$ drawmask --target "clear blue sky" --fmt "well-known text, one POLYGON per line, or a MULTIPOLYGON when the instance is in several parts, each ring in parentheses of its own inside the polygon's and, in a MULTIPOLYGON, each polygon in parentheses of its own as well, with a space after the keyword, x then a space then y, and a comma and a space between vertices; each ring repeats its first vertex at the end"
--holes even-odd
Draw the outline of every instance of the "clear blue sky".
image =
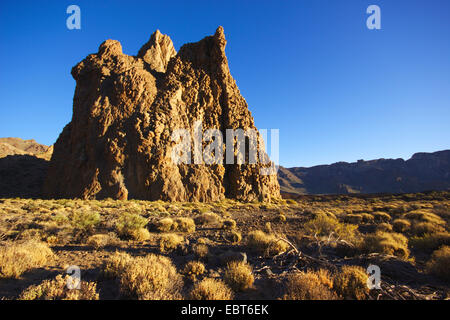
POLYGON ((223 25, 228 42, 226 49, 231 71, 254 117, 258 128, 280 128, 280 163, 285 166, 306 166, 362 159, 409 157, 417 151, 430 152, 450 148, 450 0, 328 0, 263 1, 259 0, 219 1, 112 1, 9 1, 1 0, 0 7, 0 137, 33 138, 44 144, 54 143, 65 124, 70 121, 75 83, 70 74, 71 68, 89 54, 96 52, 100 43, 109 38, 121 41, 125 53, 135 55, 156 28, 171 37, 177 50, 184 43, 197 41, 207 35, 213 34, 218 25, 223 25), (367 30, 366 25, 366 9, 371 3, 381 7, 382 30, 367 30), (81 7, 81 30, 67 30, 66 25, 66 9, 71 3, 81 7))

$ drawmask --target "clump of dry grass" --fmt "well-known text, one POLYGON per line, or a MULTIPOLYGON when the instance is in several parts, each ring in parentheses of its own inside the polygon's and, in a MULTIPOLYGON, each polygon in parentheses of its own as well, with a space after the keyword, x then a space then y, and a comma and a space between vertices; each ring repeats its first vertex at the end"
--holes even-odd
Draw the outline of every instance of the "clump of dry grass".
POLYGON ((40 284, 31 286, 22 292, 19 298, 21 300, 99 300, 99 295, 96 290, 96 283, 81 281, 80 285, 80 289, 68 289, 67 282, 71 280, 69 274, 64 277, 58 275, 54 280, 45 280, 40 284))
POLYGON ((145 227, 149 221, 147 219, 137 214, 133 213, 127 213, 120 216, 120 217, 116 224, 116 228, 118 235, 122 238, 127 239, 131 239, 139 241, 144 241, 149 239, 150 235, 148 231, 145 227))
POLYGON ((180 247, 184 241, 184 237, 181 236, 173 233, 169 233, 171 234, 165 234, 160 237, 159 242, 159 248, 161 253, 168 253, 173 251, 180 247))
POLYGON ((325 269, 321 269, 316 272, 311 271, 304 273, 305 272, 297 273, 292 273, 287 277, 287 281, 285 285, 285 292, 282 298, 284 300, 336 300, 337 296, 331 289, 333 283, 329 273, 325 269))
POLYGON ((100 223, 101 220, 100 213, 88 210, 76 210, 71 212, 69 216, 69 220, 73 227, 75 232, 76 233, 82 236, 93 232, 96 226, 100 223))
POLYGON ((170 218, 166 217, 168 218, 163 218, 156 222, 155 225, 156 230, 160 232, 166 232, 175 231, 176 229, 176 225, 174 225, 174 220, 171 218, 170 218))
POLYGON ((225 235, 225 239, 226 239, 232 243, 235 244, 241 242, 242 238, 242 236, 240 232, 234 230, 230 230, 232 231, 226 233, 225 235))
POLYGON ((397 256, 404 259, 407 259, 409 255, 408 243, 408 239, 401 234, 397 233, 379 232, 374 234, 370 234, 366 236, 361 244, 360 248, 363 252, 370 253, 382 253, 397 256))
POLYGON ((103 275, 107 278, 113 278, 120 277, 120 275, 124 273, 125 268, 129 263, 133 261, 133 258, 128 254, 124 252, 120 252, 116 251, 113 255, 106 260, 103 267, 103 275))
POLYGON ((193 281, 195 281, 197 277, 198 276, 203 275, 206 270, 205 266, 202 262, 198 261, 189 261, 185 266, 183 270, 183 273, 193 281))
POLYGON ((232 219, 224 219, 222 223, 222 228, 226 230, 234 230, 236 227, 236 221, 232 219))
POLYGON ((442 246, 441 248, 433 252, 431 260, 427 264, 427 272, 431 273, 442 279, 446 281, 450 281, 450 246, 442 246))
POLYGON ((193 245, 191 249, 192 253, 198 258, 201 259, 205 259, 208 257, 209 253, 209 248, 207 244, 203 243, 197 243, 193 245))
POLYGON ((426 234, 421 237, 411 237, 410 242, 412 247, 415 248, 427 251, 431 251, 435 250, 444 245, 450 246, 450 232, 439 232, 432 234, 426 234))
POLYGON ((220 222, 221 218, 216 214, 212 212, 207 212, 195 217, 194 221, 196 225, 201 225, 216 224, 220 222))
POLYGON ((431 234, 440 232, 444 232, 446 230, 443 227, 434 223, 426 222, 417 222, 412 225, 411 229, 411 233, 417 236, 422 236, 426 234, 431 234))
POLYGON ((171 260, 167 257, 151 254, 146 256, 134 258, 130 263, 126 263, 123 272, 120 277, 121 291, 128 296, 134 297, 140 300, 174 300, 181 299, 181 290, 183 285, 183 281, 181 275, 177 271, 171 260))
POLYGON ((45 243, 33 240, 29 240, 21 243, 11 243, 5 244, 0 247, 0 278, 17 278, 25 272, 35 268, 41 267, 45 265, 53 255, 52 250, 45 243))
POLYGON ((411 224, 409 220, 399 218, 393 221, 393 227, 394 231, 401 233, 405 232, 409 230, 411 226, 411 224))
POLYGON ((275 236, 271 234, 267 234, 262 231, 258 230, 256 231, 252 231, 248 234, 247 241, 247 245, 250 249, 260 253, 266 256, 271 256, 285 252, 289 248, 288 244, 283 241, 275 236))
POLYGON ((244 291, 252 287, 254 282, 254 278, 251 267, 248 263, 240 261, 234 261, 229 263, 228 262, 224 275, 224 280, 233 290, 238 291, 244 291))
POLYGON ((445 221, 437 215, 430 212, 425 209, 419 209, 421 210, 417 210, 411 211, 405 214, 404 217, 411 220, 415 220, 419 221, 432 223, 438 225, 445 225, 445 221))
POLYGON ((206 278, 199 282, 195 283, 193 288, 189 294, 189 298, 193 300, 232 300, 234 296, 233 297, 233 292, 223 281, 209 278, 206 278))
POLYGON ((367 284, 368 276, 363 268, 358 266, 344 266, 334 275, 333 286, 334 290, 340 295, 345 298, 355 299, 360 300, 364 299, 369 291, 367 284))
POLYGON ((391 224, 383 222, 383 223, 378 224, 376 228, 376 231, 379 232, 392 232, 393 230, 393 228, 391 224))
POLYGON ((347 241, 351 243, 355 243, 359 238, 359 234, 357 231, 358 226, 357 225, 341 223, 334 217, 323 214, 318 214, 315 218, 309 221, 304 225, 305 231, 308 234, 321 237, 333 235, 339 239, 347 241))
POLYGON ((194 220, 190 218, 183 217, 178 217, 180 218, 176 218, 174 221, 176 224, 176 231, 180 232, 191 233, 195 232, 196 228, 194 220))
POLYGON ((371 213, 374 218, 375 222, 389 222, 391 220, 391 216, 385 212, 380 211, 376 211, 371 213))

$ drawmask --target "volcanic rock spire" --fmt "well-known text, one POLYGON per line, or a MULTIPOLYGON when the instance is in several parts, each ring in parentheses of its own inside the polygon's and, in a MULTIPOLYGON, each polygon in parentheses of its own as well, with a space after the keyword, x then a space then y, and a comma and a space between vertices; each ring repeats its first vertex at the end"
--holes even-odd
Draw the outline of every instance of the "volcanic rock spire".
POLYGON ((185 201, 218 201, 226 197, 245 201, 266 200, 280 196, 276 173, 272 175, 261 175, 262 163, 227 164, 223 162, 214 164, 174 163, 172 153, 175 144, 171 134, 181 127, 194 136, 197 124, 201 123, 202 132, 208 129, 218 129, 225 139, 227 129, 256 130, 253 119, 247 105, 230 73, 225 52, 226 41, 223 28, 219 27, 215 33, 196 43, 185 44, 177 54, 170 38, 157 30, 135 56, 124 55, 119 41, 107 40, 100 45, 98 53, 89 55, 72 69, 72 75, 77 82, 73 102, 73 114, 71 122, 65 126, 56 143, 44 189, 46 196, 53 198, 67 198, 100 199, 104 198, 185 201))

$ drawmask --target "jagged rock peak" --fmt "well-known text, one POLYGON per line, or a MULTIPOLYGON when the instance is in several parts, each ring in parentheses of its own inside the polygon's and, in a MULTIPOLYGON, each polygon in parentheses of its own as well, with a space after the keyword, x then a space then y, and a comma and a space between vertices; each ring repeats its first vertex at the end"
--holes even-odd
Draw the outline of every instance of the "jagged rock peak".
POLYGON ((157 29, 151 36, 149 41, 139 50, 138 57, 142 58, 145 62, 149 64, 152 69, 158 72, 165 72, 168 64, 171 58, 175 56, 177 53, 169 36, 163 34, 157 29))
MULTIPOLYGON (((108 40, 101 44, 98 53, 89 55, 71 70, 77 85, 73 100, 73 118, 60 135, 55 145, 44 188, 45 196, 52 198, 69 198, 98 199, 108 198, 183 201, 219 201, 226 197, 246 201, 266 201, 280 196, 276 174, 260 174, 270 163, 226 163, 225 155, 218 152, 220 159, 206 165, 205 155, 198 163, 196 155, 188 156, 190 161, 179 163, 172 158, 177 142, 173 140, 172 134, 181 128, 191 137, 197 137, 198 123, 202 134, 213 128, 225 138, 227 130, 257 130, 247 104, 230 73, 225 52, 226 41, 223 28, 219 27, 214 34, 194 43, 186 44, 176 53, 170 38, 156 31, 142 48, 137 56, 124 55, 119 41, 108 40)), ((258 159, 267 156, 264 150, 258 150, 258 159)), ((230 157, 237 159, 238 151, 236 147, 230 157)), ((204 149, 208 146, 205 140, 201 142, 204 149)), ((258 141, 253 140, 252 145, 259 145, 258 141)))

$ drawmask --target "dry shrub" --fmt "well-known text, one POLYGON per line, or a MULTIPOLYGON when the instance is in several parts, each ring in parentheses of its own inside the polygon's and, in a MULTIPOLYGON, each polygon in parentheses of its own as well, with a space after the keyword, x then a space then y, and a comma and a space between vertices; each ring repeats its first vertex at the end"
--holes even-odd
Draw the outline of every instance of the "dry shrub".
POLYGON ((222 228, 226 230, 232 230, 236 228, 236 221, 232 219, 225 219, 222 223, 222 228))
POLYGON ((306 273, 292 273, 288 276, 285 288, 285 293, 282 298, 284 300, 337 300, 337 295, 331 291, 332 281, 327 270, 320 270, 316 272, 311 271, 306 273))
POLYGON ((192 251, 195 256, 200 259, 204 259, 208 257, 209 251, 209 246, 203 243, 197 243, 192 246, 192 251))
POLYGON ((174 221, 176 224, 176 231, 180 232, 191 233, 195 232, 196 228, 194 220, 190 218, 183 217, 178 217, 180 218, 176 218, 174 221))
POLYGON ((245 262, 239 261, 241 262, 235 261, 228 263, 224 275, 224 280, 233 290, 238 291, 244 291, 252 287, 254 281, 254 277, 253 275, 251 266, 245 262))
POLYGON ((59 274, 54 280, 45 280, 40 284, 31 286, 22 292, 19 298, 21 300, 99 300, 99 296, 96 290, 96 283, 81 281, 80 285, 80 289, 73 289, 71 290, 67 288, 67 284, 68 280, 71 280, 69 274, 63 277, 59 274))
POLYGON ((17 278, 23 273, 32 269, 41 267, 45 265, 53 255, 52 250, 45 243, 33 240, 29 240, 21 243, 8 243, 0 247, 0 278, 17 278))
POLYGON ((206 269, 205 266, 202 262, 198 261, 189 261, 185 266, 182 272, 192 280, 195 281, 197 277, 198 276, 203 275, 206 269))
POLYGON ((431 234, 440 232, 444 232, 446 230, 443 227, 434 223, 426 222, 417 222, 412 225, 411 230, 412 233, 417 236, 422 236, 426 234, 431 234))
POLYGON ((126 264, 123 272, 120 277, 121 291, 128 296, 134 297, 140 300, 170 300, 181 299, 181 291, 183 284, 182 278, 169 258, 152 254, 146 256, 134 258, 131 262, 126 264))
POLYGON ((111 234, 96 234, 92 236, 90 236, 87 240, 87 245, 91 246, 97 249, 112 245, 116 245, 119 241, 114 233, 109 233, 111 234))
POLYGON ((209 278, 207 278, 195 284, 192 290, 190 291, 189 298, 193 300, 233 300, 233 292, 223 281, 209 278))
POLYGON ((425 210, 415 210, 409 212, 404 215, 405 218, 412 220, 417 220, 419 221, 432 223, 438 225, 445 225, 445 221, 437 215, 432 213, 425 210))
POLYGON ((359 236, 357 230, 358 226, 356 225, 340 223, 336 218, 331 217, 324 214, 318 214, 315 218, 304 224, 305 232, 311 235, 320 236, 328 236, 333 234, 340 239, 345 240, 352 243, 356 242, 359 236))
POLYGON ((392 232, 393 230, 393 228, 391 224, 387 223, 379 223, 381 224, 377 225, 376 230, 378 232, 392 232))
POLYGON ((372 216, 373 216, 375 221, 378 222, 387 222, 391 220, 391 216, 385 212, 377 211, 373 212, 372 211, 372 216))
POLYGON ((92 233, 96 225, 100 223, 101 219, 100 214, 97 212, 81 210, 79 211, 74 211, 69 215, 69 219, 76 233, 83 235, 87 234, 92 233))
POLYGON ((167 253, 171 252, 175 250, 180 246, 181 246, 184 241, 184 237, 181 236, 173 233, 169 234, 165 234, 160 237, 159 242, 159 248, 161 253, 167 253))
POLYGON ((344 221, 348 223, 355 224, 359 224, 363 222, 363 218, 362 214, 348 214, 344 217, 344 221))
POLYGON ((373 223, 374 221, 374 216, 370 214, 366 213, 362 213, 360 214, 362 217, 362 222, 365 223, 373 223))
POLYGON ((144 241, 149 239, 150 235, 148 231, 145 227, 149 221, 147 219, 137 214, 133 213, 126 213, 120 217, 116 224, 116 229, 118 234, 121 238, 137 240, 138 241, 144 241))
POLYGON ((104 264, 103 269, 103 275, 107 278, 115 278, 120 277, 123 273, 125 269, 125 268, 129 263, 133 261, 133 258, 128 254, 124 252, 120 252, 116 251, 112 256, 108 258, 104 264))
POLYGON ((410 241, 411 247, 427 251, 433 251, 444 245, 450 246, 450 233, 446 232, 439 232, 432 234, 427 234, 421 237, 412 237, 410 241))
POLYGON ((271 234, 267 234, 262 231, 258 230, 257 231, 253 231, 248 234, 247 240, 247 244, 250 249, 260 253, 266 256, 271 256, 279 254, 285 252, 289 248, 288 244, 271 234))
POLYGON ((401 234, 397 233, 379 232, 374 234, 370 234, 366 236, 361 244, 361 250, 366 253, 381 253, 390 255, 394 255, 404 259, 408 258, 409 254, 408 245, 408 239, 401 234))
POLYGON ((176 229, 176 225, 174 224, 174 220, 171 218, 163 218, 156 222, 155 225, 156 230, 160 232, 166 232, 175 231, 176 229))
POLYGON ((411 226, 411 223, 408 221, 410 220, 402 219, 397 219, 393 221, 393 227, 394 231, 401 233, 405 232, 409 230, 411 226))
POLYGON ((358 266, 343 266, 340 271, 335 274, 333 282, 333 287, 336 292, 340 295, 345 298, 361 300, 364 299, 369 291, 367 284, 368 276, 363 268, 358 266))
POLYGON ((427 264, 427 272, 433 274, 442 279, 446 281, 450 281, 450 246, 442 246, 441 248, 433 252, 431 260, 427 264))
POLYGON ((206 212, 208 213, 204 213, 196 217, 195 218, 194 220, 196 225, 201 225, 216 224, 220 222, 221 218, 216 214, 212 212, 206 212))
POLYGON ((242 240, 242 236, 240 232, 233 230, 231 231, 226 233, 225 235, 225 239, 226 239, 232 243, 234 244, 238 243, 242 240))

